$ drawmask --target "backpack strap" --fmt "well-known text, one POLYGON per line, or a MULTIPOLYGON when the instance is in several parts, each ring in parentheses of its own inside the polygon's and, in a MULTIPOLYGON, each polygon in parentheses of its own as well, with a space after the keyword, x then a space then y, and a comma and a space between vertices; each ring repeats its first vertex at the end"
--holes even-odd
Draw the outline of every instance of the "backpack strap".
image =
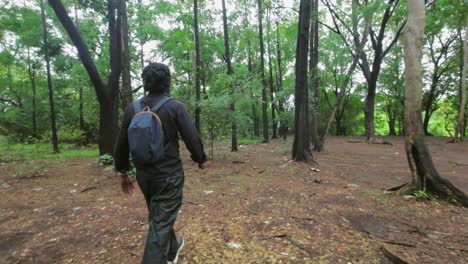
POLYGON ((151 109, 152 112, 155 113, 167 102, 171 100, 172 100, 172 98, 168 96, 167 96, 163 98, 153 107, 151 109))
POLYGON ((135 100, 133 103, 134 110, 135 114, 141 112, 141 104, 140 100, 135 100))

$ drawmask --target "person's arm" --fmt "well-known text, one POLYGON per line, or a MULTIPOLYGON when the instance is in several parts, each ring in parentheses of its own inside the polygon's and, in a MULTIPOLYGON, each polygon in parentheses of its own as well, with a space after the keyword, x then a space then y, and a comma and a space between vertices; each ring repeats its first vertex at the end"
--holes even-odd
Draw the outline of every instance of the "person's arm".
POLYGON ((125 175, 130 168, 129 154, 128 135, 128 128, 131 122, 133 115, 134 110, 131 104, 130 104, 125 111, 121 127, 120 128, 119 134, 115 144, 114 153, 114 162, 115 170, 121 174, 119 175, 125 175))
POLYGON ((203 145, 198 132, 192 121, 192 120, 184 104, 179 102, 177 109, 177 116, 176 118, 177 122, 178 130, 182 138, 191 154, 191 159, 195 162, 199 163, 200 169, 202 164, 207 161, 207 157, 204 151, 203 145))
POLYGON ((133 193, 134 187, 132 182, 128 176, 127 172, 130 168, 129 154, 128 135, 128 128, 130 124, 134 111, 130 104, 125 111, 122 123, 117 140, 115 145, 114 152, 114 163, 115 169, 118 175, 119 183, 123 192, 126 194, 130 194, 133 193))

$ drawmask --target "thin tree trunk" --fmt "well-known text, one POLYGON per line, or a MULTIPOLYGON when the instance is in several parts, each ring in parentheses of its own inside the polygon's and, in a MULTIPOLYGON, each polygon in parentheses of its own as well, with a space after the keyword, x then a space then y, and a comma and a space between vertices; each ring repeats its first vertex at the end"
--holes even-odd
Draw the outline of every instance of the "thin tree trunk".
MULTIPOLYGON (((259 120, 256 108, 257 100, 256 102, 256 97, 254 94, 252 87, 251 87, 252 107, 253 124, 254 128, 254 136, 259 137, 260 135, 259 120)), ((250 79, 254 78, 253 77, 253 69, 251 55, 251 45, 250 40, 251 39, 247 38, 248 52, 248 68, 250 79)))
POLYGON ((422 128, 421 102, 422 98, 422 67, 421 63, 422 51, 422 41, 425 24, 425 8, 423 0, 408 0, 408 21, 404 30, 404 50, 405 72, 405 116, 404 120, 405 124, 405 147, 408 161, 412 176, 412 182, 401 189, 400 192, 405 193, 419 190, 435 194, 443 198, 447 198, 451 201, 456 201, 465 206, 468 206, 468 197, 461 191, 454 186, 447 180, 442 178, 437 171, 432 161, 431 155, 426 145, 422 128))
POLYGON ((298 27, 299 27, 298 32, 296 52, 296 64, 295 73, 296 77, 295 90, 295 135, 293 145, 292 156, 295 161, 300 161, 308 163, 314 162, 312 153, 310 149, 308 114, 308 81, 307 74, 308 62, 309 36, 310 14, 310 0, 301 0, 298 27))
POLYGON ((28 75, 31 83, 32 91, 32 117, 33 133, 33 137, 36 138, 38 137, 37 130, 37 108, 36 103, 37 99, 36 88, 36 80, 35 76, 36 76, 35 64, 32 64, 31 60, 30 59, 30 50, 28 47, 27 51, 28 67, 28 75))
MULTIPOLYGON (((143 40, 140 40, 139 47, 139 55, 141 71, 142 72, 144 68, 144 57, 143 44, 144 46, 143 40)), ((138 23, 139 28, 142 28, 142 20, 139 16, 138 23)), ((140 8, 142 8, 143 4, 142 5, 142 0, 138 0, 139 9, 140 8)))
POLYGON ((455 142, 463 141, 465 125, 465 113, 467 97, 467 89, 466 84, 468 61, 468 15, 466 18, 465 35, 463 43, 463 65, 461 77, 460 98, 460 104, 458 120, 454 139, 455 142))
MULTIPOLYGON (((79 125, 82 135, 84 135, 85 128, 84 117, 84 106, 83 91, 83 87, 80 80, 79 82, 78 80, 79 88, 79 125)), ((78 8, 77 4, 74 5, 75 19, 75 23, 77 27, 79 27, 78 8)))
POLYGON ((122 108, 126 109, 127 105, 133 101, 131 81, 131 63, 129 51, 129 37, 128 28, 127 13, 126 0, 120 0, 120 4, 119 9, 121 13, 121 27, 122 45, 123 43, 122 50, 122 93, 123 93, 122 108))
MULTIPOLYGON (((234 73, 232 67, 230 50, 229 39, 229 35, 227 19, 225 0, 222 0, 223 18, 224 41, 225 49, 225 56, 227 71, 228 76, 230 76, 234 73)), ((231 95, 230 111, 231 117, 231 151, 238 151, 237 140, 237 123, 235 115, 235 100, 234 96, 235 92, 232 83, 229 83, 231 95)))
POLYGON ((195 125, 199 133, 201 132, 200 121, 200 115, 201 111, 200 106, 200 70, 201 66, 199 33, 198 16, 198 0, 194 0, 193 12, 194 14, 194 29, 195 51, 195 95, 196 99, 195 114, 195 125))
POLYGON ((270 9, 268 9, 267 20, 267 47, 269 70, 269 77, 270 99, 271 108, 272 120, 272 131, 273 133, 272 138, 277 138, 276 120, 275 111, 276 108, 275 103, 275 97, 274 99, 275 93, 273 77, 272 61, 271 54, 271 49, 270 28, 270 9))
POLYGON ((48 40, 48 30, 46 20, 45 12, 45 8, 43 0, 40 3, 41 7, 41 11, 43 31, 43 42, 44 40, 43 47, 45 56, 47 75, 48 90, 49 98, 50 111, 51 125, 52 139, 51 137, 53 149, 54 154, 59 152, 57 132, 55 107, 52 82, 50 67, 49 49, 48 40))
POLYGON ((80 85, 79 90, 79 123, 80 129, 83 133, 85 130, 84 113, 84 104, 83 91, 83 87, 80 82, 79 85, 80 85))
POLYGON ((318 131, 319 123, 320 125, 319 118, 318 105, 319 101, 318 80, 318 45, 319 43, 318 38, 319 34, 318 19, 318 0, 311 0, 311 25, 310 44, 311 48, 310 53, 310 60, 309 73, 310 79, 309 83, 311 94, 310 98, 311 103, 311 107, 310 111, 311 115, 311 121, 310 125, 311 129, 311 142, 313 146, 313 150, 318 151, 322 151, 322 146, 320 142, 320 136, 318 131))
MULTIPOLYGON (((280 18, 277 18, 276 23, 276 42, 277 64, 277 77, 278 83, 277 88, 278 92, 282 91, 283 87, 283 80, 282 63, 282 59, 279 29, 279 24, 278 19, 280 18)), ((281 117, 281 114, 284 113, 284 103, 282 99, 281 99, 279 100, 278 101, 278 110, 280 117, 280 124, 279 133, 281 138, 282 136, 285 141, 287 134, 287 123, 286 119, 281 117)))
POLYGON ((257 0, 258 6, 258 12, 259 32, 260 54, 260 69, 262 84, 262 109, 263 131, 263 143, 268 143, 269 141, 267 108, 267 104, 266 83, 264 71, 265 70, 264 63, 264 56, 265 54, 263 38, 263 28, 262 19, 263 15, 262 6, 262 0, 257 0))

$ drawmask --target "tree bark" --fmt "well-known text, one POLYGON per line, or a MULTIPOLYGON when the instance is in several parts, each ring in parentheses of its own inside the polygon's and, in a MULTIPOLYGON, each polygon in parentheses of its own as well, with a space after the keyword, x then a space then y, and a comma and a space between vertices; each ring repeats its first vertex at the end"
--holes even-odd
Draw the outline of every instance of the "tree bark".
POLYGON ((454 139, 455 142, 463 141, 464 136, 465 124, 465 113, 467 97, 467 89, 466 84, 468 62, 468 15, 466 18, 465 32, 465 36, 463 42, 463 65, 461 77, 460 98, 460 104, 458 120, 454 139))
POLYGON ((36 82, 36 71, 35 67, 36 63, 32 63, 30 59, 30 51, 28 47, 27 51, 28 67, 28 75, 31 83, 32 91, 32 117, 33 133, 33 137, 36 138, 38 137, 37 130, 37 108, 36 103, 37 103, 36 82))
MULTIPOLYGON (((276 23, 276 42, 277 64, 277 90, 278 92, 282 91, 283 87, 283 82, 282 61, 281 46, 279 30, 279 18, 278 16, 275 25, 276 23)), ((280 125, 279 132, 280 136, 284 139, 286 139, 287 127, 287 120, 281 116, 284 111, 284 100, 279 98, 278 103, 278 112, 280 116, 280 125)))
POLYGON ((272 137, 273 139, 277 138, 277 131, 276 120, 275 111, 276 107, 275 100, 275 91, 273 77, 272 60, 271 53, 270 22, 270 9, 268 9, 267 20, 267 47, 269 71, 269 77, 270 99, 271 108, 272 122, 272 137))
POLYGON ((311 105, 310 113, 311 115, 310 132, 310 136, 311 142, 313 146, 313 150, 317 151, 321 151, 323 146, 321 145, 319 132, 318 128, 320 124, 318 108, 319 99, 318 82, 318 52, 319 38, 318 15, 318 0, 311 0, 311 22, 310 45, 309 77, 310 77, 309 83, 311 95, 310 97, 311 105))
POLYGON ((59 152, 57 132, 56 119, 55 107, 54 100, 54 95, 51 76, 50 67, 49 49, 48 40, 48 31, 45 13, 45 8, 43 0, 41 0, 40 4, 41 8, 42 23, 43 29, 43 47, 45 56, 47 76, 48 90, 50 110, 51 128, 52 136, 51 141, 52 139, 53 152, 57 153, 59 152))
MULTIPOLYGON (((223 18, 224 41, 225 51, 225 56, 227 71, 229 77, 234 73, 233 71, 231 59, 229 39, 229 35, 227 19, 225 0, 222 0, 223 18)), ((235 100, 234 96, 235 92, 230 78, 229 83, 231 95, 230 111, 231 117, 231 151, 238 151, 237 140, 237 123, 235 115, 235 100)))
MULTIPOLYGON (((83 87, 80 80, 79 82, 78 80, 79 88, 79 125, 82 135, 85 135, 85 131, 84 112, 84 104, 83 91, 83 87)), ((75 23, 77 27, 79 27, 78 8, 77 4, 74 5, 75 17, 75 23)))
POLYGON ((314 162, 312 153, 310 147, 308 116, 308 80, 307 76, 308 60, 310 13, 310 0, 301 0, 298 27, 298 32, 296 52, 296 62, 295 73, 296 77, 295 88, 295 135, 293 145, 292 156, 295 161, 300 161, 308 163, 314 162))
POLYGON ((121 27, 122 45, 123 43, 122 50, 122 92, 123 96, 122 97, 122 108, 125 110, 128 104, 129 104, 133 101, 131 81, 131 64, 129 46, 129 37, 128 28, 127 13, 126 0, 120 0, 119 6, 119 10, 121 18, 121 27))
POLYGON ((119 82, 121 67, 121 54, 120 17, 117 18, 117 24, 115 18, 116 8, 113 0, 108 0, 107 5, 107 14, 109 35, 110 53, 110 74, 107 80, 103 81, 95 65, 89 50, 81 35, 76 27, 67 13, 65 8, 60 0, 48 0, 56 15, 77 49, 79 57, 87 73, 94 88, 100 105, 99 122, 99 138, 98 142, 100 155, 109 154, 113 154, 113 143, 117 134, 118 127, 117 122, 117 114, 111 111, 117 111, 118 102, 119 82))
POLYGON ((442 178, 437 171, 433 163, 431 155, 426 145, 422 128, 422 115, 421 111, 422 89, 422 67, 421 62, 422 54, 421 49, 425 23, 425 6, 423 0, 408 0, 408 20, 404 30, 404 51, 405 73, 405 114, 404 118, 405 128, 405 148, 410 169, 412 176, 412 182, 403 187, 400 192, 405 193, 419 190, 435 194, 440 197, 447 198, 451 201, 455 201, 465 206, 468 206, 468 197, 461 191, 454 186, 447 180, 442 178))
POLYGON ((195 125, 199 133, 201 132, 200 121, 200 113, 201 115, 200 102, 201 98, 200 97, 200 71, 201 67, 200 48, 199 34, 198 15, 198 0, 194 0, 193 12, 194 16, 194 30, 195 52, 195 84, 195 95, 196 99, 195 114, 195 125))
POLYGON ((259 33, 260 55, 260 69, 262 84, 262 103, 263 137, 263 143, 268 143, 269 141, 268 125, 267 106, 268 102, 267 101, 266 87, 266 83, 264 71, 265 70, 264 63, 264 58, 265 52, 263 38, 263 27, 262 20, 263 16, 262 5, 262 0, 257 0, 258 6, 258 20, 259 26, 258 24, 259 33))

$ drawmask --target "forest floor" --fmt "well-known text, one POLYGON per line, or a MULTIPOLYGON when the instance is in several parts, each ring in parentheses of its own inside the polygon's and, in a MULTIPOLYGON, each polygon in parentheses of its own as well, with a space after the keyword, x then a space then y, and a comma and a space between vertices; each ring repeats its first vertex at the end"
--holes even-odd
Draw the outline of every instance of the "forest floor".
MULTIPOLYGON (((383 190, 410 181, 410 176, 402 138, 384 138, 394 145, 374 145, 348 142, 361 138, 330 137, 325 152, 313 154, 320 165, 310 166, 290 161, 291 141, 274 140, 268 144, 255 143, 241 146, 239 152, 232 153, 227 149, 215 150, 215 157, 203 171, 190 161, 185 150, 183 155, 186 178, 184 200, 175 229, 187 239, 179 263, 391 263, 384 255, 397 256, 409 263, 468 263, 468 209, 435 200, 420 200, 409 197, 404 198, 386 194, 383 190)), ((25 163, 20 161, 0 164, 0 263, 140 263, 147 230, 147 210, 143 197, 138 189, 130 196, 122 194, 113 173, 96 164, 96 158, 83 157, 79 158, 50 158, 37 161, 34 167, 48 168, 40 173, 16 173, 25 163)), ((464 191, 468 193, 468 141, 461 144, 445 144, 447 138, 427 138, 434 161, 440 173, 464 191)))

